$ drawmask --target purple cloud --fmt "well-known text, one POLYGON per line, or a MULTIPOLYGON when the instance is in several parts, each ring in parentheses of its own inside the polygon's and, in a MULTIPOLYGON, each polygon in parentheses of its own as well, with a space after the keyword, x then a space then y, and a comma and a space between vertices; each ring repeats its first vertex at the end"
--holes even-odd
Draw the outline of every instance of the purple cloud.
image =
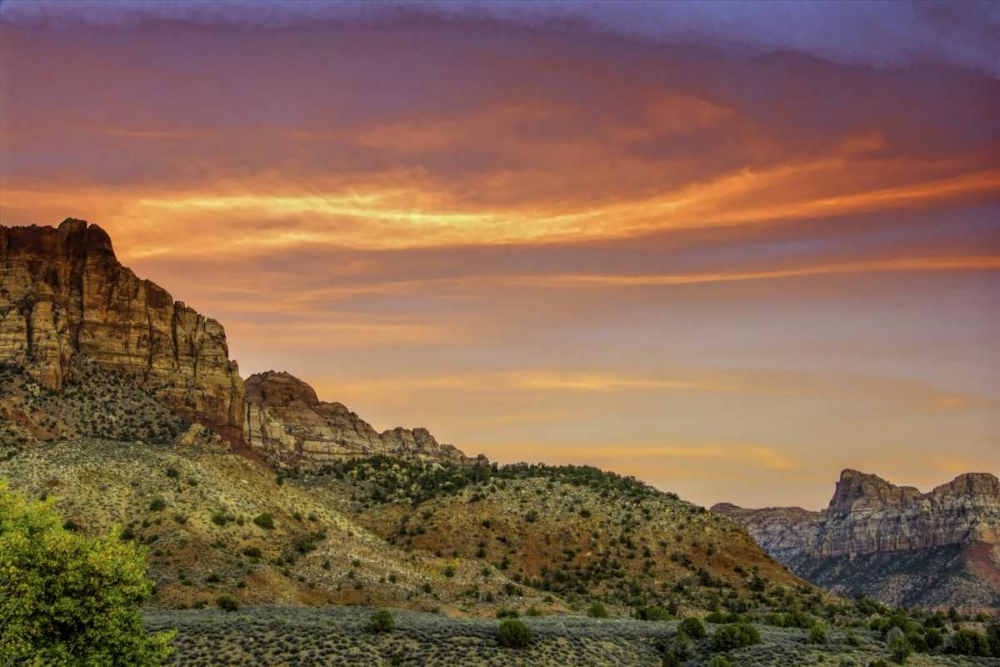
POLYGON ((415 20, 491 22, 526 28, 588 34, 601 34, 656 43, 689 43, 754 52, 793 51, 840 63, 882 67, 901 67, 928 62, 942 63, 1000 78, 1000 4, 987 1, 945 2, 861 2, 776 0, 757 2, 738 0, 669 3, 636 1, 516 2, 490 2, 418 0, 388 3, 242 0, 237 2, 206 2, 202 0, 178 0, 170 2, 145 2, 114 0, 65 2, 57 0, 7 0, 0 5, 0 20, 10 23, 48 23, 127 27, 143 21, 162 20, 263 29, 285 28, 319 22, 335 22, 370 25, 415 20))

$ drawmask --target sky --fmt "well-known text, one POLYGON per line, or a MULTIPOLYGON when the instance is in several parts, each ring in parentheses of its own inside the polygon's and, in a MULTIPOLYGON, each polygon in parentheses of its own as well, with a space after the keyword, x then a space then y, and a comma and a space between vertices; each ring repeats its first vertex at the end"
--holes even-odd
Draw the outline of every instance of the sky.
POLYGON ((1000 4, 972 2, 878 3, 350 2, 59 2, 0 1, 0 224, 56 224, 66 217, 82 218, 106 228, 123 263, 224 325, 242 374, 284 369, 313 384, 322 399, 343 402, 378 428, 425 426, 442 441, 495 460, 590 464, 629 474, 701 504, 826 506, 841 468, 857 468, 926 490, 967 471, 1000 471, 1000 4))

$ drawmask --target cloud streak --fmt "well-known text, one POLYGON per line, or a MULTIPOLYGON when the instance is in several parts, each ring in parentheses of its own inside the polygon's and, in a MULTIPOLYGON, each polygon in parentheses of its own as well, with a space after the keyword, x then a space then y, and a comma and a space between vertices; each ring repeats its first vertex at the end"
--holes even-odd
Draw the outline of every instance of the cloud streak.
POLYGON ((806 3, 783 0, 752 2, 725 0, 709 3, 616 2, 581 0, 574 2, 476 2, 469 0, 415 0, 392 3, 284 1, 245 0, 239 3, 208 3, 195 0, 178 0, 158 2, 23 0, 7 0, 0 9, 0 19, 15 23, 73 23, 130 28, 147 21, 175 21, 214 26, 231 26, 261 30, 278 30, 327 22, 367 26, 424 20, 464 23, 496 23, 508 26, 580 34, 603 34, 657 44, 706 44, 752 52, 795 51, 841 63, 899 67, 927 61, 936 61, 1000 76, 1000 15, 990 2, 869 2, 845 4, 828 0, 806 3))

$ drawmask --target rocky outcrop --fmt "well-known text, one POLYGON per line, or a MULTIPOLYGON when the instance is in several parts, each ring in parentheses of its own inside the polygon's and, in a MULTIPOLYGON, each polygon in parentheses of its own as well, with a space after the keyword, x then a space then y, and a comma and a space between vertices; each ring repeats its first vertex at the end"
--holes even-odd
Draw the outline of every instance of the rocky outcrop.
POLYGON ((128 377, 187 420, 204 424, 230 439, 240 439, 243 420, 243 385, 236 363, 230 360, 223 327, 215 320, 204 317, 150 281, 141 279, 117 261, 109 236, 97 226, 69 218, 57 227, 0 227, 0 362, 21 367, 46 389, 61 391, 77 357, 128 377))
POLYGON ((848 595, 864 594, 890 602, 932 606, 955 606, 973 609, 1000 610, 1000 479, 989 473, 967 473, 924 494, 914 487, 898 487, 874 475, 845 469, 827 509, 813 512, 798 508, 743 509, 729 504, 719 504, 711 509, 742 524, 766 552, 808 580, 848 595))
POLYGON ((287 373, 270 371, 250 376, 246 381, 246 417, 244 432, 248 444, 271 463, 282 467, 317 466, 333 461, 364 456, 385 455, 448 463, 470 464, 486 460, 469 458, 454 446, 440 443, 425 429, 419 428, 411 430, 400 428, 379 433, 360 417, 341 404, 320 401, 311 386, 287 373))

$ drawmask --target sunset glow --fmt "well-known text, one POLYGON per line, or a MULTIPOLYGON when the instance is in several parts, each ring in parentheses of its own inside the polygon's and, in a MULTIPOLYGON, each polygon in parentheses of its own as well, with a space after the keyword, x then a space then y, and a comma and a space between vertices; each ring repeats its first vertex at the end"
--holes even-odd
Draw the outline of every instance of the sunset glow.
POLYGON ((867 49, 824 41, 803 25, 801 44, 783 42, 752 22, 740 41, 725 23, 706 27, 693 9, 677 33, 627 17, 591 26, 585 12, 556 21, 545 10, 520 16, 513 6, 477 11, 434 5, 412 16, 364 15, 293 2, 269 24, 131 4, 121 11, 69 12, 60 19, 15 2, 0 10, 0 225, 56 224, 66 217, 85 218, 109 231, 121 262, 223 324, 242 374, 285 369, 314 385, 322 399, 344 403, 379 428, 425 426, 441 440, 501 462, 589 463, 640 477, 699 503, 822 506, 841 467, 869 469, 901 483, 930 487, 963 470, 1000 470, 1000 73, 990 44, 911 46, 903 32, 867 49))

